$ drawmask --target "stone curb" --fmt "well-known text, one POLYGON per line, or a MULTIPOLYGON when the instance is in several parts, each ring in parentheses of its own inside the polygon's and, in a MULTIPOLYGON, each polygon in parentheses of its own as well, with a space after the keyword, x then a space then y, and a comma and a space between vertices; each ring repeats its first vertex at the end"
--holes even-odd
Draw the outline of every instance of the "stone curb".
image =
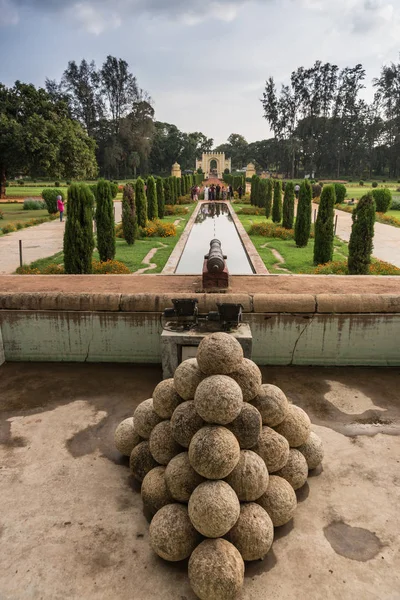
POLYGON ((316 312, 316 296, 309 294, 283 295, 281 294, 255 294, 253 298, 253 312, 258 313, 312 313, 316 312))
POLYGON ((376 294, 321 294, 317 296, 317 313, 396 313, 400 312, 400 295, 384 294, 380 295, 376 294))

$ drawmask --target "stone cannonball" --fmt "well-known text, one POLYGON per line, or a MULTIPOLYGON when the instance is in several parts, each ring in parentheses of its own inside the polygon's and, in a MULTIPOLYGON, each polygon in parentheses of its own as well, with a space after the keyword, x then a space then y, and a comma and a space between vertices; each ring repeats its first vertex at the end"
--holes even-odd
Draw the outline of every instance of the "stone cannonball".
POLYGON ((182 451, 181 447, 175 440, 172 433, 170 421, 162 421, 162 422, 155 426, 150 436, 149 443, 150 451, 153 457, 159 464, 166 465, 170 462, 171 459, 182 451))
POLYGON ((156 387, 153 393, 153 408, 157 415, 163 419, 170 419, 177 406, 183 402, 183 400, 176 391, 174 385, 174 379, 170 378, 160 382, 156 387))
POLYGON ((224 425, 230 423, 236 419, 239 415, 243 406, 243 395, 240 387, 234 380, 227 376, 221 375, 216 375, 205 378, 197 388, 194 399, 196 410, 201 417, 208 423, 214 423, 224 425))
POLYGON ((290 448, 289 457, 285 466, 276 473, 276 475, 285 479, 290 483, 294 490, 301 488, 306 483, 308 474, 308 466, 305 458, 302 453, 296 449, 290 448))
POLYGON ((282 435, 288 440, 290 447, 297 447, 306 443, 309 437, 311 430, 311 422, 306 412, 299 407, 294 405, 290 405, 285 420, 277 426, 275 428, 276 431, 282 435))
POLYGON ((258 394, 250 403, 257 408, 261 415, 263 424, 273 428, 284 420, 287 414, 289 406, 289 403, 283 391, 276 386, 269 384, 263 384, 258 394))
POLYGON ((144 477, 141 488, 141 494, 144 505, 153 513, 155 513, 165 505, 173 503, 174 500, 168 489, 165 476, 165 467, 158 466, 154 468, 144 477))
POLYGON ((267 468, 262 458, 257 454, 250 450, 241 450, 239 462, 234 469, 226 479, 226 481, 233 489, 241 502, 251 502, 257 500, 266 490, 268 486, 269 476, 267 468))
POLYGON ((153 469, 158 466, 158 464, 151 454, 148 440, 137 445, 133 450, 130 457, 130 468, 133 475, 138 481, 142 482, 145 476, 153 469))
POLYGON ((169 504, 160 509, 153 518, 150 525, 150 544, 157 555, 168 561, 175 562, 183 560, 189 557, 201 540, 201 537, 193 526, 189 518, 187 507, 180 504, 169 504))
POLYGON ((234 490, 224 481, 206 481, 198 486, 191 495, 188 506, 190 520, 197 531, 206 537, 213 538, 223 537, 235 524, 240 514, 240 502, 234 490))
POLYGON ((189 457, 190 463, 197 473, 208 479, 214 480, 223 479, 229 475, 239 462, 240 454, 240 447, 238 442, 234 435, 227 429, 223 427, 218 427, 208 426, 199 430, 193 437, 189 447, 189 457))
POLYGON ((195 594, 202 600, 234 600, 239 594, 244 582, 244 562, 238 550, 229 542, 223 539, 204 540, 194 551, 190 558, 188 568, 190 584, 195 594))
POLYGON ((174 375, 174 385, 177 392, 182 399, 187 400, 193 400, 197 387, 204 378, 206 376, 200 371, 196 357, 181 363, 177 368, 174 375))
POLYGON ((274 430, 264 425, 261 432, 258 443, 253 447, 253 451, 260 455, 267 467, 269 473, 274 473, 283 467, 287 462, 289 455, 289 443, 285 438, 274 430))
POLYGON ((156 425, 162 421, 162 418, 158 416, 153 407, 153 399, 151 398, 139 404, 135 411, 133 416, 134 420, 134 426, 135 430, 142 438, 147 439, 150 437, 151 432, 156 425))
POLYGON ((118 451, 125 456, 130 456, 131 453, 134 447, 138 445, 142 441, 140 437, 134 429, 134 422, 133 417, 130 417, 121 422, 118 426, 115 431, 114 438, 115 445, 118 451))
POLYGON ((242 390, 243 396, 243 401, 248 402, 254 399, 259 394, 262 382, 262 375, 258 366, 252 361, 246 358, 244 358, 238 370, 232 372, 229 376, 235 380, 242 390))
POLYGON ((297 499, 293 488, 290 483, 281 477, 274 475, 270 475, 269 484, 266 491, 257 501, 269 515, 275 528, 276 527, 282 526, 291 520, 297 506, 297 499))
POLYGON ((241 505, 240 514, 239 519, 229 533, 228 538, 235 546, 239 551, 244 561, 251 561, 263 559, 269 551, 272 545, 274 536, 274 530, 272 520, 265 510, 259 504, 253 503, 246 503, 241 505))
POLYGON ((179 502, 188 503, 191 495, 197 486, 205 480, 191 467, 189 460, 188 452, 182 452, 173 458, 166 467, 165 477, 168 488, 174 500, 179 502))
POLYGON ((309 437, 305 444, 302 445, 297 448, 303 455, 307 461, 308 469, 310 470, 314 469, 320 465, 323 459, 324 455, 323 443, 319 436, 313 432, 311 432, 309 437))
POLYGON ((198 348, 197 359, 200 370, 207 375, 212 375, 219 374, 228 375, 240 368, 243 358, 243 350, 240 344, 232 335, 226 333, 218 332, 207 336, 201 341, 198 348))
POLYGON ((246 449, 251 448, 257 444, 260 434, 261 434, 262 424, 261 416, 258 410, 250 404, 244 403, 241 411, 238 417, 231 423, 227 425, 227 428, 234 434, 238 441, 241 448, 246 449))
POLYGON ((174 439, 183 447, 188 448, 193 437, 205 424, 202 418, 198 414, 195 407, 194 401, 188 401, 179 405, 174 412, 171 419, 171 428, 174 439))

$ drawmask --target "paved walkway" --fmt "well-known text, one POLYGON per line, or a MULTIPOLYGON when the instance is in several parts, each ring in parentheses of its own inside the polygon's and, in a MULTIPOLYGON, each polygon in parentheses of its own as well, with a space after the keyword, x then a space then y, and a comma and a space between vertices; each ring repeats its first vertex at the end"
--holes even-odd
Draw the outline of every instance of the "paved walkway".
MULTIPOLYGON (((389 225, 382 224, 377 222, 375 226, 374 246, 373 255, 376 258, 392 264, 400 268, 400 229, 389 225)), ((334 211, 338 218, 337 231, 338 237, 344 241, 348 242, 350 238, 352 225, 352 215, 343 211, 338 210, 334 211)), ((318 205, 313 204, 313 210, 318 209, 318 205)), ((313 218, 314 220, 314 211, 313 218)))
MULTIPOLYGON (((22 240, 23 263, 28 264, 41 258, 49 257, 62 250, 65 222, 61 223, 59 220, 55 220, 9 234, 0 237, 0 274, 12 274, 20 266, 19 249, 19 240, 22 240)), ((114 202, 116 223, 121 221, 122 209, 122 202, 114 202)))

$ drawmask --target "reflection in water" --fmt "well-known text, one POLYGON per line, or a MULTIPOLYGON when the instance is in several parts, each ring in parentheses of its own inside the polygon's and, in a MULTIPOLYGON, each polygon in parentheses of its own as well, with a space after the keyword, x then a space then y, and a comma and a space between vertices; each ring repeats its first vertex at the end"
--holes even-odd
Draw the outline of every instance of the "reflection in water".
POLYGON ((227 258, 227 266, 231 274, 252 274, 253 270, 250 264, 227 205, 219 202, 213 202, 202 205, 199 212, 176 270, 176 274, 191 274, 202 273, 204 257, 209 251, 211 239, 218 238, 221 242, 223 251, 227 258))

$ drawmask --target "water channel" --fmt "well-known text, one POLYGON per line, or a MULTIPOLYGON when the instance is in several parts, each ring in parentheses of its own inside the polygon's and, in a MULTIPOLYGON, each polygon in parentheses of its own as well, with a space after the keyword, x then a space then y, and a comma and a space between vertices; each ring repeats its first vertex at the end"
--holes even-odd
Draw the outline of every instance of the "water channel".
POLYGON ((219 202, 202 204, 177 267, 176 274, 192 274, 201 273, 203 268, 204 256, 208 253, 211 240, 216 238, 221 241, 223 251, 227 258, 227 264, 230 274, 237 275, 253 274, 254 270, 250 262, 227 205, 219 202))

